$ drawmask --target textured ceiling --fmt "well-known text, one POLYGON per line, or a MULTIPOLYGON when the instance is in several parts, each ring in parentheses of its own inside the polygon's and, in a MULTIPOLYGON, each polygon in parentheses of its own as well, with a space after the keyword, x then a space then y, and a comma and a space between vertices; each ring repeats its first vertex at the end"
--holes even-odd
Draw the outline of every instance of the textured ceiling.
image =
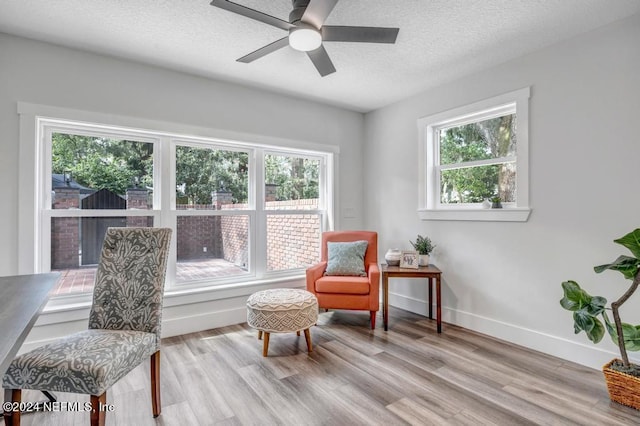
MULTIPOLYGON (((338 72, 321 78, 305 54, 287 47, 249 64, 237 63, 236 59, 286 35, 284 31, 212 6, 205 0, 0 0, 0 32, 12 34, 151 64, 203 76, 276 91, 365 112, 384 106, 421 91, 539 49, 559 41, 640 12, 640 0, 340 0, 327 20, 326 25, 348 25, 400 27, 396 45, 328 42, 324 44, 338 72)), ((290 0, 236 0, 236 2, 287 21, 291 5, 290 0)))

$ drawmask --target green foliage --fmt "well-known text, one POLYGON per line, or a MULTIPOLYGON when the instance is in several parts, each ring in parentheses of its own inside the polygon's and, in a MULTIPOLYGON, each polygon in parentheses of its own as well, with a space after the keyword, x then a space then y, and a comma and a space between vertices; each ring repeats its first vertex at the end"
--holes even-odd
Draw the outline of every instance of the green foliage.
POLYGON ((638 271, 638 267, 640 264, 640 259, 632 257, 621 255, 614 262, 610 264, 600 265, 593 268, 596 273, 600 273, 606 270, 614 270, 622 273, 626 279, 633 279, 638 271))
POLYGON ((276 200, 280 201, 302 199, 314 199, 319 197, 319 160, 296 157, 269 155, 265 155, 265 182, 277 185, 276 196, 276 200))
POLYGON ((436 246, 432 242, 429 237, 425 237, 418 235, 415 242, 410 241, 410 243, 414 248, 420 255, 429 255, 436 246))
POLYGON ((633 280, 631 286, 620 299, 612 303, 610 308, 613 312, 614 318, 614 324, 609 320, 606 309, 607 300, 602 297, 590 295, 574 281, 566 281, 561 284, 565 295, 560 301, 560 305, 565 309, 573 312, 574 328, 576 334, 583 331, 592 342, 596 343, 600 342, 604 334, 604 326, 598 316, 602 315, 607 332, 620 350, 625 368, 630 367, 626 351, 640 351, 640 327, 621 322, 618 312, 619 307, 633 294, 640 284, 640 228, 614 241, 630 250, 635 257, 620 255, 613 263, 601 265, 594 267, 596 274, 608 270, 618 271, 627 279, 633 280), (618 336, 618 329, 622 329, 622 336, 618 336))
MULTIPOLYGON (((149 143, 56 133, 53 137, 52 152, 52 173, 71 171, 74 180, 84 186, 97 190, 104 188, 121 195, 125 194, 127 189, 137 184, 142 187, 153 188, 153 144, 149 143)), ((211 192, 224 191, 232 193, 232 203, 248 203, 248 170, 249 156, 247 152, 226 150, 204 147, 176 146, 176 196, 180 202, 192 204, 211 204, 211 192)), ((265 159, 265 181, 277 185, 277 200, 285 200, 319 198, 319 160, 296 157, 267 155, 265 159)))
MULTIPOLYGON (((625 345, 626 349, 632 351, 640 351, 640 325, 636 326, 626 323, 621 323, 622 327, 623 334, 623 338, 625 345)), ((612 324, 607 315, 603 313, 607 330, 615 344, 618 342, 618 338, 617 331, 614 324, 612 324)))
POLYGON ((575 334, 585 330, 586 335, 592 342, 597 343, 601 341, 604 335, 604 326, 597 316, 604 312, 607 301, 601 297, 594 297, 590 295, 585 291, 574 281, 567 281, 562 283, 564 295, 560 302, 561 306, 569 311, 573 311, 574 325, 575 334))
POLYGON ((177 197, 186 198, 189 204, 210 204, 212 200, 212 192, 219 191, 226 191, 231 193, 233 203, 246 203, 248 199, 248 154, 244 152, 229 151, 209 148, 182 146, 177 146, 176 151, 176 175, 177 197))
MULTIPOLYGON (((505 116, 447 129, 441 132, 440 139, 440 163, 444 165, 495 158, 499 158, 515 154, 516 142, 515 126, 516 122, 515 115, 505 116)), ((511 201, 515 189, 511 182, 509 168, 502 164, 467 167, 443 170, 441 174, 441 191, 443 203, 479 203, 497 193, 501 194, 504 201, 511 201)))
POLYGON ((104 138, 55 133, 52 137, 52 173, 63 173, 70 170, 74 180, 84 186, 96 189, 107 189, 121 195, 125 194, 127 188, 132 187, 136 181, 143 186, 153 186, 152 180, 153 170, 153 145, 149 143, 136 142, 104 138))
POLYGON ((632 232, 620 238, 621 239, 614 240, 614 242, 622 245, 631 251, 636 258, 640 258, 640 229, 637 229, 632 232))

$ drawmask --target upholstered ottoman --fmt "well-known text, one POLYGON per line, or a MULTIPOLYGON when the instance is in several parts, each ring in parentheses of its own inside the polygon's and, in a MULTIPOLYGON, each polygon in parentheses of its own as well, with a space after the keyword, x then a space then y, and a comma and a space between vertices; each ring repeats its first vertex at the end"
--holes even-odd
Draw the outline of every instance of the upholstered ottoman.
POLYGON ((316 297, 311 293, 305 290, 284 288, 260 291, 253 294, 247 299, 247 323, 253 328, 258 330, 258 338, 261 339, 264 332, 263 357, 267 357, 270 333, 282 333, 295 332, 300 336, 300 330, 304 331, 308 352, 312 352, 312 346, 309 328, 317 322, 318 312, 318 305, 316 297))

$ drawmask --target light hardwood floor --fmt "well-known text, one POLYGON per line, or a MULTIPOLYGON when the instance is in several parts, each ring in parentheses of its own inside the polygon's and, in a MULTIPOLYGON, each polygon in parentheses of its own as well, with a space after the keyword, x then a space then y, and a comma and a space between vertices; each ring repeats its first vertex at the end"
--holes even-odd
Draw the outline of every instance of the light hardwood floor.
MULTIPOLYGON (((403 424, 426 425, 450 424, 471 425, 525 425, 529 424, 640 425, 640 412, 611 402, 601 372, 446 324, 441 335, 435 334, 435 321, 393 308, 387 333, 380 326, 373 332, 368 327, 368 313, 337 311, 321 313, 318 325, 311 329, 314 352, 307 355, 304 337, 293 334, 273 334, 268 357, 262 358, 262 341, 257 340, 257 333, 244 324, 164 339, 162 350, 162 415, 156 419, 152 418, 148 365, 142 366, 120 381, 108 393, 107 402, 114 405, 114 411, 107 414, 107 425, 398 425, 403 424)), ((22 417, 23 425, 88 425, 88 413, 55 412, 27 414, 22 417)), ((57 394, 61 401, 88 401, 87 397, 69 394, 57 394)), ((37 393, 25 392, 26 400, 38 399, 37 393)))

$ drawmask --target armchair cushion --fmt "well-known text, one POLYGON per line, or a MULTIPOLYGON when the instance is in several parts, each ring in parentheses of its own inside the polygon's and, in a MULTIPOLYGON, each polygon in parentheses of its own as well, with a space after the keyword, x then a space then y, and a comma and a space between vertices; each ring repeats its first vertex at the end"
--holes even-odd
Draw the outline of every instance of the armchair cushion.
POLYGON ((368 244, 365 240, 350 242, 327 242, 328 256, 328 260, 325 275, 354 276, 367 276, 364 264, 364 259, 368 244))
POLYGON ((315 283, 315 288, 316 292, 321 293, 348 294, 368 295, 370 292, 370 282, 368 277, 350 276, 325 276, 318 279, 315 283))

